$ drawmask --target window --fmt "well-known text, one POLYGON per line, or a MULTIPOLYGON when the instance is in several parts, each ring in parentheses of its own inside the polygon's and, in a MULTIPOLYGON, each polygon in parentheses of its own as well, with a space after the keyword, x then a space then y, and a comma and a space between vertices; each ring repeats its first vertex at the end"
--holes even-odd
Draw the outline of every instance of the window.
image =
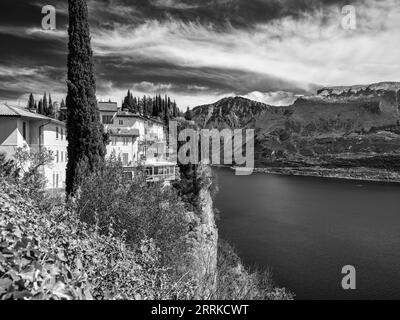
POLYGON ((117 137, 116 136, 112 136, 111 139, 111 143, 112 145, 116 145, 117 143, 117 137))
POLYGON ((26 140, 26 122, 23 122, 23 139, 26 140))
POLYGON ((58 141, 59 137, 59 129, 60 128, 56 127, 56 138, 58 141))
POLYGON ((124 137, 123 139, 123 143, 124 145, 128 145, 129 143, 129 138, 128 137, 124 137))
POLYGON ((63 134, 64 136, 63 128, 61 128, 61 140, 63 140, 63 134))
POLYGON ((123 125, 123 120, 119 120, 119 125, 123 125))
POLYGON ((57 149, 56 154, 56 163, 60 162, 59 161, 59 152, 57 149))
POLYGON ((59 184, 59 175, 57 172, 56 177, 56 187, 58 190, 59 184))
POLYGON ((113 116, 111 115, 104 115, 103 114, 102 119, 103 124, 113 124, 113 116))
POLYGON ((65 152, 61 151, 61 162, 64 162, 64 153, 65 152))

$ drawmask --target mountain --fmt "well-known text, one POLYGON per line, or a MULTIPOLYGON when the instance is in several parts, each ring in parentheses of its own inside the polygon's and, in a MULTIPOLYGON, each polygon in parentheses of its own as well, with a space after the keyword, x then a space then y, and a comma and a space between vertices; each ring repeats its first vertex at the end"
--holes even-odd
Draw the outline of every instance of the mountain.
POLYGON ((254 128, 256 133, 255 148, 256 167, 285 166, 359 167, 383 168, 400 171, 400 122, 400 83, 394 82, 384 82, 364 86, 328 87, 318 90, 315 95, 298 98, 293 105, 282 107, 268 105, 240 97, 225 98, 215 103, 196 107, 192 110, 193 118, 200 127, 207 128, 254 128))

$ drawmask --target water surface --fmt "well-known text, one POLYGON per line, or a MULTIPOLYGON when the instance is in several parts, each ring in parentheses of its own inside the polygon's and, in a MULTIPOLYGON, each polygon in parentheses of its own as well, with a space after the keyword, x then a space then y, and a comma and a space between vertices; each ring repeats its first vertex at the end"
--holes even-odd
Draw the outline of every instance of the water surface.
POLYGON ((278 285, 286 287, 293 291, 298 299, 400 299, 400 186, 374 183, 363 183, 343 180, 263 174, 254 174, 250 176, 235 176, 231 169, 215 169, 220 189, 215 205, 221 211, 218 225, 222 237, 234 245, 245 262, 250 265, 269 266, 278 285), (341 286, 342 270, 343 265, 352 265, 356 267, 357 275, 357 289, 353 291, 344 291, 341 286))

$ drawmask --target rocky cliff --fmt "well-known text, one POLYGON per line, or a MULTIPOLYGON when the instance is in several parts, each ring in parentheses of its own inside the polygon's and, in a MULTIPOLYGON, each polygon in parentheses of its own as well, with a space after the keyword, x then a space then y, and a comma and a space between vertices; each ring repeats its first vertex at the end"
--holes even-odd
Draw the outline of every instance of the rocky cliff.
POLYGON ((281 166, 306 166, 357 167, 364 166, 394 170, 400 170, 400 91, 400 83, 392 82, 386 82, 364 86, 334 87, 320 89, 315 95, 298 98, 293 105, 281 107, 267 105, 240 97, 226 98, 210 105, 199 106, 193 110, 194 119, 200 126, 208 128, 252 128, 256 129, 255 154, 256 167, 281 166))

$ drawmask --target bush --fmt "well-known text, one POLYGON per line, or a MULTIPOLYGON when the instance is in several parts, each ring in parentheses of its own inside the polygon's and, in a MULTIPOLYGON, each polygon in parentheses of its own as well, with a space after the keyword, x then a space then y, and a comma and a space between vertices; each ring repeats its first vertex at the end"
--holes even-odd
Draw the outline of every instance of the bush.
POLYGON ((144 175, 139 169, 133 181, 127 181, 124 177, 124 173, 121 163, 112 159, 104 163, 98 171, 88 174, 82 182, 76 200, 78 215, 82 221, 92 225, 96 224, 101 234, 108 234, 110 223, 117 234, 125 233, 125 238, 128 244, 132 246, 140 244, 142 240, 149 238, 153 239, 155 244, 161 251, 161 258, 166 265, 175 265, 180 262, 179 258, 186 251, 183 239, 188 232, 190 223, 184 204, 174 189, 158 183, 147 183, 144 175))
POLYGON ((111 227, 108 234, 100 234, 94 227, 90 227, 79 221, 74 205, 65 208, 62 201, 54 202, 49 211, 42 211, 26 194, 26 189, 10 184, 2 179, 0 186, 0 299, 161 299, 188 298, 191 294, 190 282, 174 282, 167 268, 163 266, 160 257, 160 250, 151 239, 143 239, 135 249, 127 245, 123 238, 115 236, 111 227))

